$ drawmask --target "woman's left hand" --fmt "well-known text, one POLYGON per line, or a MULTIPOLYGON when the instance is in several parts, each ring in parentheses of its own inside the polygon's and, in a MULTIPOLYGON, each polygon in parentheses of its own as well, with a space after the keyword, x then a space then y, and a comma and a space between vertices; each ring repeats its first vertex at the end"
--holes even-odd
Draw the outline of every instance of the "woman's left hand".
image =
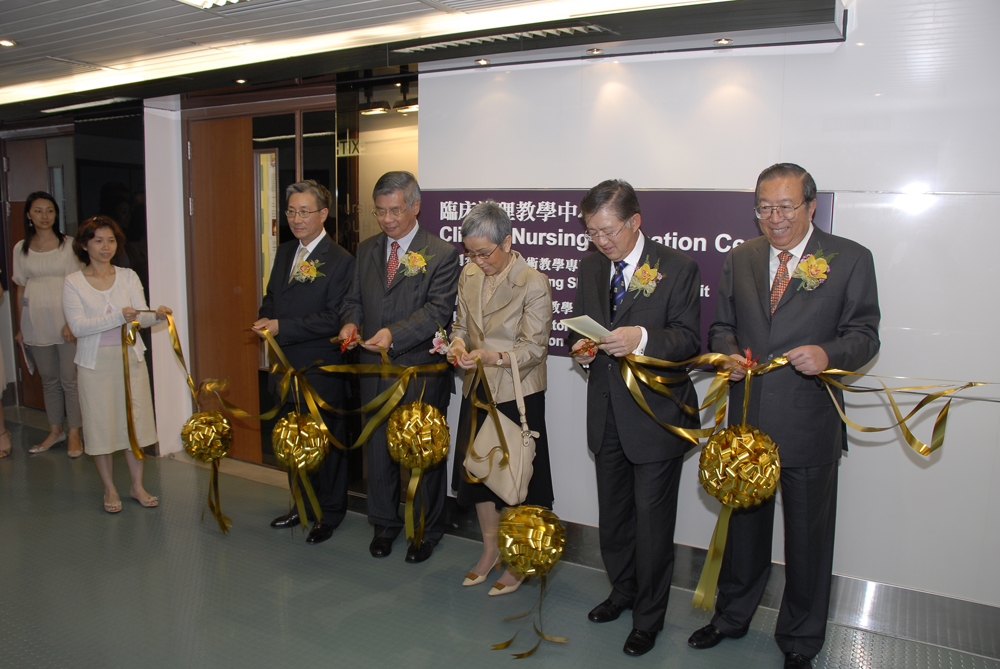
POLYGON ((479 357, 485 366, 496 366, 497 361, 501 358, 501 354, 497 352, 480 349, 475 350, 456 356, 458 366, 464 369, 469 370, 476 369, 476 357, 479 357))
POLYGON ((156 319, 159 321, 166 320, 167 314, 172 314, 172 310, 162 304, 156 311, 156 319))
POLYGON ((76 339, 72 333, 68 325, 64 325, 62 329, 61 335, 63 340, 68 343, 72 343, 76 341, 76 339))

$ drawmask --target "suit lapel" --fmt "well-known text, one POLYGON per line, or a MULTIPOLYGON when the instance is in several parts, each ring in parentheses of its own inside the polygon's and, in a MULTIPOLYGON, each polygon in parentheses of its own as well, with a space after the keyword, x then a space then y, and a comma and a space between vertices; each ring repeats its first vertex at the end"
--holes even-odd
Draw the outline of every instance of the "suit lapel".
MULTIPOLYGON (((615 315, 614 322, 619 322, 627 311, 634 305, 637 300, 640 293, 637 291, 629 291, 626 284, 626 292, 621 304, 617 310, 615 315)), ((653 265, 660 259, 658 254, 652 244, 651 240, 644 236, 644 245, 642 254, 637 265, 636 270, 644 263, 646 258, 650 258, 653 265)), ((610 277, 608 280, 608 291, 609 314, 610 312, 610 277)), ((611 271, 609 266, 609 273, 611 271)))
MULTIPOLYGON (((798 286, 801 280, 795 279, 794 287, 791 279, 783 294, 775 310, 780 309, 790 301, 794 299, 798 292, 798 286)), ((811 254, 815 254, 819 245, 820 241, 818 237, 819 230, 814 227, 812 234, 804 249, 802 259, 811 254)))
POLYGON ((610 329, 611 324, 610 309, 610 282, 611 262, 601 251, 596 251, 599 255, 599 270, 594 278, 596 285, 597 300, 600 306, 600 312, 602 316, 602 320, 601 324, 610 329))
POLYGON ((764 243, 758 247, 751 261, 751 265, 758 294, 761 305, 769 321, 771 317, 770 302, 770 297, 771 291, 769 273, 770 252, 770 247, 765 238, 764 243))
MULTIPOLYGON (((426 245, 426 232, 418 226, 417 231, 406 252, 416 252, 422 250, 426 245)), ((387 292, 392 290, 400 283, 408 278, 402 271, 402 261, 394 277, 392 284, 387 286, 387 292)), ((387 278, 386 263, 384 249, 388 247, 383 247, 383 282, 387 278)), ((401 262, 405 253, 398 257, 401 262)), ((387 237, 386 244, 391 244, 387 237)))
POLYGON ((386 250, 388 242, 388 237, 384 233, 380 233, 378 240, 372 247, 372 260, 384 291, 388 291, 387 280, 387 263, 386 250))
POLYGON ((485 277, 482 271, 474 271, 467 269, 462 271, 469 272, 465 287, 468 315, 477 326, 481 332, 485 332, 484 323, 484 318, 481 301, 483 284, 485 277))

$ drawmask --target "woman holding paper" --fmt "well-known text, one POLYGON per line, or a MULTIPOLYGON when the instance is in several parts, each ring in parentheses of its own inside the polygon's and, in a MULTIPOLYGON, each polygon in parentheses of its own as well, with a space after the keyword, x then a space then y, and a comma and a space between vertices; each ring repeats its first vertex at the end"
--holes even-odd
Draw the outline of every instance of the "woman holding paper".
MULTIPOLYGON (((87 436, 84 451, 93 457, 104 486, 104 509, 109 513, 121 512, 121 502, 113 480, 113 452, 124 449, 131 478, 131 496, 145 507, 157 507, 158 499, 143 488, 143 461, 136 458, 131 451, 127 425, 121 326, 135 320, 146 328, 164 319, 172 311, 163 305, 150 314, 137 274, 131 270, 111 265, 111 260, 124 243, 124 236, 115 221, 103 216, 89 218, 80 226, 74 245, 75 254, 86 264, 85 268, 66 277, 63 292, 63 305, 67 323, 77 339, 76 363, 84 428, 87 436)), ((128 351, 132 409, 137 442, 140 447, 156 443, 157 439, 148 374, 143 359, 144 345, 139 337, 128 351)))
MULTIPOLYGON (((462 235, 469 263, 462 271, 459 280, 457 315, 452 332, 448 360, 465 370, 463 412, 466 416, 473 410, 469 396, 477 369, 476 358, 481 360, 498 410, 516 423, 520 421, 515 395, 510 356, 516 356, 529 429, 538 432, 532 476, 524 503, 552 508, 553 495, 545 426, 546 359, 552 319, 551 292, 546 276, 529 266, 522 256, 512 249, 511 222, 506 212, 494 202, 486 201, 473 208, 463 222, 462 235)), ((483 483, 470 483, 464 475, 464 468, 456 464, 456 477, 459 505, 475 504, 484 542, 482 557, 462 583, 468 587, 484 582, 490 570, 500 562, 497 530, 504 502, 483 483)), ((523 580, 508 569, 490 591, 490 596, 513 593, 523 580)), ((477 424, 483 426, 489 414, 479 409, 477 424)))

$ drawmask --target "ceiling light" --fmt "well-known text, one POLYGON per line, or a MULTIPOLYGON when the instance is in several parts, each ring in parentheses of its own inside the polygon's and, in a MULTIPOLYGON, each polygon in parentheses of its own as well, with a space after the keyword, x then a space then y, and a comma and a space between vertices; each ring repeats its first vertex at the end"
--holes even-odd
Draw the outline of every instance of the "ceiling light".
POLYGON ((482 58, 475 61, 477 65, 483 66, 488 65, 490 61, 488 59, 482 58))
POLYGON ((865 43, 863 42, 857 42, 856 45, 859 46, 865 46, 865 43))
POLYGON ((181 2, 203 9, 208 9, 214 6, 222 6, 228 3, 235 4, 241 0, 178 0, 181 2))
POLYGON ((603 53, 603 49, 597 48, 587 49, 587 53, 594 55, 598 55, 603 53))
POLYGON ((393 106, 394 111, 405 114, 419 111, 418 100, 416 98, 409 100, 403 100, 397 103, 393 106))
POLYGON ((16 45, 16 44, 17 43, 12 40, 8 39, 0 39, 0 46, 7 47, 12 47, 16 45))
POLYGON ((235 83, 240 84, 245 84, 247 80, 243 79, 237 79, 236 78, 235 83))
POLYGON ((385 114, 389 112, 391 108, 388 102, 382 101, 361 103, 359 106, 359 112, 363 115, 372 115, 385 114))
POLYGON ((400 87, 402 86, 401 82, 396 82, 395 85, 396 87, 400 87))
POLYGON ((41 110, 42 113, 54 113, 77 110, 87 108, 110 105, 134 100, 136 98, 118 97, 113 98, 77 104, 60 107, 41 110))
POLYGON ((732 44, 733 40, 729 38, 721 38, 714 40, 714 43, 721 46, 726 46, 732 44))

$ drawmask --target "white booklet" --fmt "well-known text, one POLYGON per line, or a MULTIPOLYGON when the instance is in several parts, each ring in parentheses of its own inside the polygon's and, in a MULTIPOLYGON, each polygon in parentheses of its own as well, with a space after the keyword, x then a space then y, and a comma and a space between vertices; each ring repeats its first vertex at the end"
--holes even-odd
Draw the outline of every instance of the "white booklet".
POLYGON ((601 338, 607 336, 611 335, 611 332, 592 319, 590 316, 582 316, 561 320, 561 323, 578 333, 594 341, 599 343, 601 338))

